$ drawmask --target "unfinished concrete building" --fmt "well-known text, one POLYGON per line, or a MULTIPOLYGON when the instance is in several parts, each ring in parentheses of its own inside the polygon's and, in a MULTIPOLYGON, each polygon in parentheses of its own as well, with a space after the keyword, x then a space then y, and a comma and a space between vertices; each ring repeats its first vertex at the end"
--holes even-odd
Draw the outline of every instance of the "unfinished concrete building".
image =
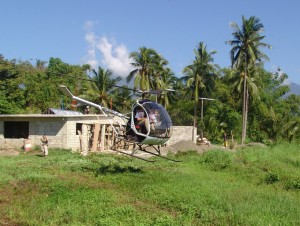
MULTIPOLYGON (((49 143, 49 148, 56 148, 71 149, 74 151, 88 152, 86 151, 101 151, 108 150, 113 143, 115 136, 115 134, 111 124, 117 129, 124 123, 122 119, 116 116, 112 117, 107 117, 103 115, 95 115, 91 114, 85 115, 79 112, 56 109, 49 108, 46 114, 29 114, 7 115, 0 115, 0 149, 4 149, 8 147, 19 149, 24 148, 24 144, 28 144, 33 148, 36 146, 40 146, 40 139, 45 133, 48 137, 49 143)), ((192 127, 188 126, 179 126, 174 128, 174 132, 173 135, 166 145, 171 145, 182 140, 192 140, 192 127)), ((122 147, 126 149, 131 147, 122 147)))

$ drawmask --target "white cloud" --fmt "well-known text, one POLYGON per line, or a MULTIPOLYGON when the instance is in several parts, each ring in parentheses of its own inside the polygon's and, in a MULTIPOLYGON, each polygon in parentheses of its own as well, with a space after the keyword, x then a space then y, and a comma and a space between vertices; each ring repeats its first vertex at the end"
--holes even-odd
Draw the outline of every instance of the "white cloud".
POLYGON ((95 50, 96 42, 96 38, 93 33, 87 33, 85 36, 85 40, 86 40, 88 44, 87 55, 85 57, 85 63, 90 64, 93 68, 97 67, 98 64, 96 58, 96 48, 95 50))
POLYGON ((128 51, 125 45, 113 45, 113 43, 109 41, 106 37, 101 37, 97 45, 97 49, 101 52, 103 57, 102 61, 103 65, 112 70, 115 74, 120 76, 125 77, 128 75, 131 70, 129 55, 128 51))
POLYGON ((116 44, 113 39, 109 40, 106 36, 98 36, 92 31, 94 23, 91 21, 87 21, 85 24, 86 33, 85 36, 85 40, 88 44, 86 57, 85 55, 84 59, 84 63, 90 64, 95 70, 99 65, 103 67, 111 70, 116 76, 120 76, 123 78, 127 77, 127 76, 132 69, 130 63, 129 52, 126 46, 122 44, 116 44), (101 58, 98 59, 98 53, 101 53, 101 58))

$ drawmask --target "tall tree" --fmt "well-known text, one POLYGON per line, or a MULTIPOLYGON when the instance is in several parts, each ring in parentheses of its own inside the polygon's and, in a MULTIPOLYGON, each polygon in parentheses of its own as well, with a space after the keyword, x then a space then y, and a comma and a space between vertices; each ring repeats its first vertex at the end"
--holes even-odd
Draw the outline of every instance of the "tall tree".
POLYGON ((132 91, 125 85, 118 89, 116 89, 112 92, 113 98, 113 102, 112 106, 113 110, 116 110, 121 112, 126 113, 130 112, 132 104, 134 103, 134 100, 132 98, 132 91))
POLYGON ((94 69, 92 69, 92 74, 94 75, 90 77, 92 81, 91 85, 92 89, 88 91, 87 95, 91 97, 92 101, 93 101, 107 107, 109 105, 110 99, 111 98, 110 94, 114 88, 114 87, 118 82, 122 80, 119 76, 115 78, 113 78, 113 73, 109 69, 105 69, 99 66, 97 71, 94 69))
POLYGON ((243 79, 243 108, 242 139, 242 143, 243 145, 246 137, 247 124, 248 102, 249 97, 247 81, 248 79, 250 69, 254 71, 257 64, 259 63, 264 59, 269 59, 260 49, 262 47, 266 47, 270 48, 272 47, 268 44, 261 42, 265 37, 265 36, 260 35, 263 30, 263 25, 258 18, 253 16, 247 19, 242 15, 242 27, 240 28, 236 23, 232 23, 231 26, 234 30, 232 34, 235 39, 225 42, 233 47, 231 48, 230 54, 232 66, 238 68, 243 79))
POLYGON ((163 90, 173 89, 175 84, 178 79, 177 79, 172 71, 168 68, 163 68, 159 77, 157 75, 154 89, 158 90, 162 90, 162 92, 159 92, 157 95, 157 101, 165 107, 163 108, 167 108, 167 107, 170 103, 175 101, 175 93, 171 91, 165 91, 163 90))
POLYGON ((256 107, 249 111, 249 118, 248 120, 251 125, 248 130, 249 137, 253 140, 260 142, 279 142, 284 139, 290 141, 294 140, 299 134, 299 122, 300 110, 299 106, 300 102, 300 96, 293 95, 287 96, 290 89, 286 82, 288 75, 279 69, 273 73, 261 69, 260 74, 264 75, 259 77, 261 80, 259 89, 261 101, 256 100, 254 104, 256 107))
POLYGON ((11 88, 11 83, 15 80, 13 79, 18 79, 18 72, 16 68, 15 61, 9 61, 5 59, 3 55, 0 54, 0 114, 11 114, 16 113, 17 109, 18 111, 18 106, 11 97, 10 93, 11 94, 16 92, 16 87, 11 88))
POLYGON ((129 57, 133 59, 133 63, 130 64, 135 68, 133 71, 131 71, 127 78, 127 82, 130 82, 134 77, 134 87, 143 90, 149 90, 151 87, 151 78, 153 74, 155 68, 159 63, 160 58, 156 51, 153 49, 144 47, 140 47, 139 52, 132 52, 129 57))
MULTIPOLYGON (((192 88, 193 96, 195 101, 194 114, 194 127, 197 127, 197 108, 199 100, 199 95, 203 96, 209 94, 212 89, 214 85, 214 77, 216 76, 216 72, 218 67, 219 66, 213 63, 214 59, 213 60, 213 55, 217 53, 214 51, 208 52, 206 45, 202 42, 200 42, 195 51, 195 59, 192 64, 185 67, 183 72, 186 75, 180 78, 186 82, 188 90, 192 88)), ((203 125, 200 126, 203 127, 203 125)))
POLYGON ((170 68, 167 67, 168 63, 168 61, 158 54, 156 54, 153 59, 151 72, 150 81, 150 88, 155 90, 162 89, 163 80, 166 75, 167 73, 169 78, 173 72, 172 72, 170 68))
POLYGON ((193 97, 197 103, 198 101, 199 95, 203 96, 204 95, 208 95, 212 90, 214 86, 214 78, 216 77, 216 73, 219 65, 213 63, 214 59, 213 60, 213 55, 217 53, 214 51, 208 52, 206 45, 202 42, 200 42, 197 48, 194 52, 195 52, 195 59, 191 65, 186 66, 183 70, 184 75, 181 79, 186 82, 188 90, 192 87, 193 97))

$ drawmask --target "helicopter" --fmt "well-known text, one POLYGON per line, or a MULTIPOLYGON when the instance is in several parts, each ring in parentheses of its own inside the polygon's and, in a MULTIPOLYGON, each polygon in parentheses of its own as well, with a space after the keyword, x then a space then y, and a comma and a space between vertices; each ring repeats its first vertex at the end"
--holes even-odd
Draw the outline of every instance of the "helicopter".
POLYGON ((163 145, 172 137, 173 127, 171 119, 165 108, 160 104, 145 98, 146 95, 151 94, 158 94, 164 91, 174 91, 172 89, 155 91, 155 90, 146 91, 136 90, 137 93, 141 94, 141 98, 137 99, 135 103, 132 106, 132 110, 130 115, 121 113, 81 98, 72 94, 68 88, 64 85, 60 85, 59 88, 65 95, 80 103, 97 108, 106 117, 116 136, 110 148, 112 150, 136 158, 150 162, 154 162, 154 160, 138 156, 135 152, 140 151, 155 156, 176 162, 180 162, 180 161, 163 156, 160 149, 161 145, 163 145), (125 142, 127 145, 134 144, 134 149, 129 153, 118 148, 121 142, 125 142), (124 123, 117 128, 111 120, 112 119, 111 115, 120 117, 124 123), (148 147, 151 147, 155 150, 150 152, 148 147))

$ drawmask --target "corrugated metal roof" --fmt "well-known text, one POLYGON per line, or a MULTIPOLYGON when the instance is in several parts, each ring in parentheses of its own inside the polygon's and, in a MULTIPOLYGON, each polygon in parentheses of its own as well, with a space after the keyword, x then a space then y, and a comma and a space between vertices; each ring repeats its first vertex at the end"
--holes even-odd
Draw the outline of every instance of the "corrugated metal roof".
POLYGON ((43 113, 44 114, 48 114, 63 115, 84 115, 81 112, 69 110, 57 109, 53 108, 49 108, 48 110, 43 113))

